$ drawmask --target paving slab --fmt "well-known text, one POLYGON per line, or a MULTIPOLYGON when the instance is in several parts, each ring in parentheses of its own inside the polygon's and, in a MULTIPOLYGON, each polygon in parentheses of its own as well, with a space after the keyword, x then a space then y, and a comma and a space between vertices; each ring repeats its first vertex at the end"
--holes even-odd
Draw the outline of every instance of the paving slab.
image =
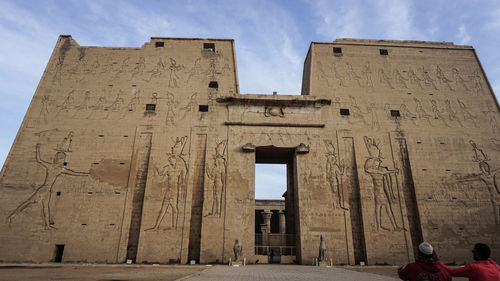
POLYGON ((234 267, 221 265, 217 265, 207 270, 193 274, 191 277, 183 279, 189 281, 238 281, 236 280, 247 281, 259 280, 286 281, 312 280, 319 281, 325 280, 332 281, 383 281, 400 280, 392 277, 363 272, 351 271, 341 267, 321 267, 298 265, 250 265, 242 267, 234 267))

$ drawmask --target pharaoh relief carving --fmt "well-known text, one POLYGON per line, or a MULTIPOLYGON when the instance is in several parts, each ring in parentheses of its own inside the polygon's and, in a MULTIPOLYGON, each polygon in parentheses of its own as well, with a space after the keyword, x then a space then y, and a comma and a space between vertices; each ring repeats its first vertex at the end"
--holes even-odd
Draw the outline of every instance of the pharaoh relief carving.
POLYGON ((490 200, 496 224, 500 226, 500 168, 492 169, 490 165, 490 160, 486 153, 480 148, 477 145, 473 140, 469 140, 473 151, 472 161, 478 163, 479 169, 481 172, 480 174, 469 176, 460 180, 463 182, 479 180, 485 184, 488 190, 490 196, 490 200))
POLYGON ((179 221, 179 215, 181 207, 185 200, 186 194, 188 167, 186 160, 185 161, 186 156, 183 151, 188 138, 186 135, 182 137, 177 137, 171 149, 170 153, 167 153, 167 158, 166 165, 161 168, 156 167, 155 170, 156 174, 160 179, 160 184, 165 186, 165 191, 163 195, 162 204, 157 217, 153 226, 144 231, 156 231, 160 229, 162 223, 167 215, 169 214, 168 218, 170 220, 168 229, 177 229, 179 221))
POLYGON ((43 159, 40 154, 41 144, 39 143, 36 144, 35 153, 36 162, 45 169, 45 177, 43 182, 40 186, 36 187, 32 194, 25 200, 13 211, 7 216, 6 220, 8 224, 12 223, 18 215, 22 213, 27 208, 34 204, 38 204, 41 211, 41 217, 45 230, 56 229, 50 213, 50 207, 53 188, 57 180, 61 175, 78 176, 86 176, 90 174, 87 172, 77 172, 66 167, 66 153, 71 152, 70 149, 72 141, 73 132, 69 132, 67 137, 64 138, 56 147, 56 152, 52 160, 43 159))
POLYGON ((344 195, 344 189, 343 178, 345 167, 344 163, 339 160, 338 153, 336 153, 335 147, 334 143, 330 140, 325 140, 324 143, 326 147, 327 151, 326 156, 326 177, 329 184, 331 193, 333 197, 333 202, 334 208, 347 210, 349 209, 345 200, 344 195))
POLYGON ((397 223, 395 212, 400 206, 399 201, 399 195, 397 177, 399 170, 396 168, 392 170, 385 166, 380 165, 382 162, 381 151, 378 144, 375 139, 365 136, 364 141, 369 154, 369 158, 366 161, 364 166, 365 172, 371 176, 372 180, 375 207, 376 231, 384 230, 391 231, 401 231, 405 229, 397 223))
POLYGON ((226 153, 227 140, 222 141, 218 142, 215 148, 215 154, 213 158, 212 164, 207 163, 206 172, 208 180, 207 189, 205 195, 204 206, 206 206, 207 211, 205 216, 209 216, 220 217, 222 212, 222 208, 224 195, 226 187, 226 153))

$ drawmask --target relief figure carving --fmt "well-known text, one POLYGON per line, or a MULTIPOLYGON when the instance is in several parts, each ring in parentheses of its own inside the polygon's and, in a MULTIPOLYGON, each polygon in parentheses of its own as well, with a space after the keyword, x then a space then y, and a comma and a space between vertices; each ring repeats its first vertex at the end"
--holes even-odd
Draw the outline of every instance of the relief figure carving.
POLYGON ((209 211, 206 216, 216 216, 220 217, 222 212, 223 199, 226 186, 226 159, 225 155, 227 143, 228 141, 224 140, 217 143, 215 150, 216 152, 213 161, 212 165, 207 164, 206 173, 209 180, 209 184, 208 185, 210 189, 207 195, 209 197, 212 204, 209 207, 208 205, 209 211))
POLYGON ((60 105, 59 105, 55 107, 59 109, 59 112, 56 114, 58 115, 61 113, 67 113, 71 110, 73 106, 74 100, 73 96, 75 92, 74 90, 71 90, 67 95, 64 100, 60 105))
MULTIPOLYGON (((45 178, 43 184, 36 188, 33 193, 12 212, 9 215, 6 219, 8 224, 12 223, 16 216, 17 216, 27 208, 33 204, 38 203, 40 207, 42 219, 46 230, 57 228, 53 226, 53 223, 50 212, 50 203, 52 195, 52 189, 59 176, 63 175, 80 176, 87 176, 89 172, 80 172, 74 171, 65 167, 66 153, 62 150, 56 152, 52 161, 50 162, 41 158, 40 153, 40 142, 36 146, 36 160, 45 170, 45 178)), ((60 148, 69 151, 69 145, 71 142, 70 140, 68 144, 60 148)), ((72 135, 72 131, 68 136, 72 135)))
POLYGON ((414 99, 414 100, 416 104, 416 113, 418 118, 421 119, 425 119, 431 127, 432 126, 433 126, 430 119, 431 117, 431 115, 427 114, 427 113, 423 107, 419 99, 415 98, 414 99))
POLYGON ((366 62, 364 69, 362 72, 362 73, 364 77, 364 83, 365 87, 369 88, 373 88, 373 83, 371 67, 369 62, 366 62))
POLYGON ((199 95, 195 92, 196 93, 192 94, 188 102, 185 107, 180 108, 180 110, 184 111, 184 113, 182 119, 185 119, 188 113, 194 113, 198 104, 197 99, 197 95, 199 95))
POLYGON ((417 86, 421 89, 424 89, 421 83, 421 81, 424 79, 419 78, 415 72, 411 67, 408 72, 408 76, 410 84, 415 85, 419 85, 417 86))
POLYGON ((357 82, 358 86, 362 87, 361 77, 356 73, 351 63, 346 62, 346 71, 347 75, 350 80, 354 80, 357 82))
POLYGON ((500 132, 500 125, 497 120, 497 116, 498 114, 496 110, 488 103, 487 106, 487 110, 482 112, 486 118, 487 119, 487 123, 491 126, 491 129, 494 134, 498 134, 496 133, 500 132))
POLYGON ((385 72, 383 68, 380 68, 379 71, 379 80, 380 82, 385 84, 391 88, 392 89, 394 89, 394 86, 392 84, 392 80, 385 72))
POLYGON ((453 109, 449 100, 445 100, 445 107, 447 114, 448 119, 451 121, 456 121, 461 127, 465 127, 464 126, 460 119, 457 115, 455 111, 453 109))
POLYGON ((366 161, 364 166, 365 172, 369 174, 372 178, 373 189, 375 204, 376 232, 381 229, 389 231, 400 231, 404 229, 398 225, 396 219, 393 205, 399 204, 397 202, 398 196, 394 189, 394 185, 397 185, 397 181, 396 177, 399 170, 396 168, 393 170, 381 165, 382 159, 381 152, 375 139, 365 136, 364 141, 370 156, 366 161), (389 220, 391 227, 386 227, 382 218, 390 219, 389 220))
MULTIPOLYGON (((149 70, 150 76, 146 81, 149 82, 154 78, 160 77, 163 72, 166 69, 165 64, 162 59, 160 56, 156 65, 150 72, 149 70)), ((141 72, 141 69, 139 69, 138 72, 141 72)))
POLYGON ((345 77, 339 72, 335 63, 332 63, 333 78, 338 81, 338 85, 344 87, 345 85, 344 83, 345 77))
POLYGON ((411 112, 405 104, 401 104, 400 109, 400 114, 402 119, 408 121, 406 120, 410 120, 413 124, 413 125, 417 125, 416 120, 417 115, 411 112))
POLYGON ((459 87, 459 85, 463 87, 464 90, 469 91, 469 89, 464 78, 461 76, 459 70, 455 68, 452 68, 453 78, 455 82, 455 89, 458 89, 459 87))
POLYGON ((472 140, 469 141, 473 149, 474 154, 471 161, 478 163, 481 174, 467 177, 460 180, 463 182, 481 180, 486 186, 490 195, 490 200, 494 214, 495 222, 498 225, 500 225, 500 168, 491 169, 489 162, 488 164, 489 159, 482 149, 478 148, 477 144, 472 140))
POLYGON ((457 99, 463 118, 464 121, 469 120, 473 123, 474 127, 478 127, 475 118, 476 120, 476 116, 472 115, 468 109, 464 102, 463 102, 459 99, 457 99))
POLYGON ((354 97, 350 96, 351 104, 351 114, 353 118, 351 119, 360 120, 364 125, 368 125, 367 120, 366 122, 365 115, 366 113, 362 111, 361 107, 358 105, 356 100, 354 97))
POLYGON ((192 68, 187 72, 188 76, 186 82, 187 83, 189 83, 191 79, 198 76, 202 71, 200 63, 201 62, 201 58, 197 58, 194 63, 192 68))
POLYGON ((169 80, 169 84, 168 87, 172 88, 177 88, 179 87, 177 81, 178 79, 179 81, 179 77, 177 73, 177 72, 183 69, 185 67, 182 65, 177 65, 177 63, 175 59, 171 58, 169 58, 170 62, 169 70, 170 70, 169 80))
POLYGON ((471 78, 473 85, 474 91, 477 95, 483 91, 482 80, 482 78, 478 70, 475 70, 471 76, 470 78, 471 78))
POLYGON ((343 183, 342 178, 344 173, 345 167, 344 163, 339 161, 336 153, 334 144, 331 140, 325 141, 324 140, 327 151, 326 156, 326 174, 327 180, 330 186, 331 192, 334 198, 334 208, 338 209, 339 208, 346 210, 348 210, 344 197, 343 183))
POLYGON ((43 119, 44 124, 47 124, 48 122, 48 117, 50 112, 49 107, 52 104, 48 95, 44 95, 43 97, 42 95, 40 114, 39 112, 39 117, 42 121, 43 119))
POLYGON ((438 107, 437 103, 435 100, 431 100, 432 107, 432 111, 434 115, 434 119, 442 121, 445 126, 450 127, 450 126, 447 122, 445 117, 441 112, 438 107))
POLYGON ((148 231, 159 230, 162 222, 168 212, 171 212, 171 220, 170 225, 171 229, 177 229, 179 217, 179 210, 186 197, 186 188, 188 168, 183 151, 188 138, 187 136, 180 137, 182 138, 177 137, 174 144, 171 148, 171 152, 167 154, 167 163, 162 169, 156 168, 156 174, 162 178, 161 182, 166 186, 162 201, 162 205, 154 225, 150 228, 144 231, 148 231))
POLYGON ((408 82, 408 78, 403 77, 399 70, 395 69, 394 72, 394 74, 395 84, 407 89, 408 87, 406 83, 407 80, 408 82))
POLYGON ((141 56, 136 64, 136 65, 132 70, 132 78, 136 76, 137 75, 142 75, 144 71, 146 68, 145 58, 141 56))
POLYGON ((438 90, 434 82, 435 80, 431 78, 431 77, 428 71, 424 68, 422 69, 423 75, 424 86, 425 84, 427 88, 428 87, 431 87, 431 85, 434 90, 438 90))
POLYGON ((444 84, 450 89, 448 90, 455 90, 451 87, 450 82, 453 82, 449 79, 448 79, 439 66, 436 66, 436 77, 440 84, 444 84))
POLYGON ((175 125, 175 114, 174 109, 176 106, 175 98, 173 94, 169 92, 167 92, 166 103, 166 124, 167 126, 172 125, 172 126, 175 125))

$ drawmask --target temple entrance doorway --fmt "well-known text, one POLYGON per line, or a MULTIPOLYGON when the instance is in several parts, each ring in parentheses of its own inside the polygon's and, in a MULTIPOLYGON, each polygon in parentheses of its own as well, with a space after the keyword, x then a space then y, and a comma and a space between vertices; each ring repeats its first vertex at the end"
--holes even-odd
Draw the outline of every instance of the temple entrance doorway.
POLYGON ((255 172, 255 254, 260 263, 278 263, 287 264, 295 262, 296 254, 295 210, 294 195, 294 155, 295 148, 277 148, 273 146, 271 147, 256 147, 255 172))

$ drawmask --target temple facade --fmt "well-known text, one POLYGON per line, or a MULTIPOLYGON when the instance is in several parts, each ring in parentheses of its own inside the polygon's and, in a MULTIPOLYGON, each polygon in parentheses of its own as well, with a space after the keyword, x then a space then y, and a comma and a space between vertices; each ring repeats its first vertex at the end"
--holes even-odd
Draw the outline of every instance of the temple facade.
POLYGON ((317 257, 321 236, 326 246, 325 258, 335 264, 402 264, 415 259, 417 245, 424 240, 432 243, 446 263, 471 261, 470 248, 479 241, 490 245, 495 258, 500 258, 500 108, 474 49, 445 42, 338 39, 331 43, 312 42, 305 60, 301 95, 240 94, 234 40, 154 37, 139 48, 80 46, 70 35, 60 35, 0 175, 0 262, 31 262, 168 263, 226 263, 232 258, 235 241, 241 242, 241 255, 249 264, 258 261, 309 264, 317 257), (287 189, 282 201, 255 201, 255 163, 287 164, 287 189))

